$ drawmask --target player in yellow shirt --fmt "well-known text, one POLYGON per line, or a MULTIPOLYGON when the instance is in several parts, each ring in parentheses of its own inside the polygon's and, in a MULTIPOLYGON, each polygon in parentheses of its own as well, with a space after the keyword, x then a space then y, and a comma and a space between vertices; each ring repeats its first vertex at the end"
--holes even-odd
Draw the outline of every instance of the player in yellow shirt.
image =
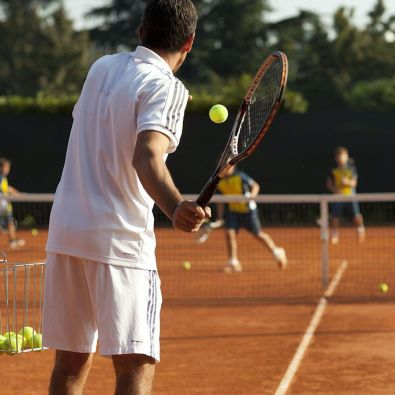
MULTIPOLYGON (((355 195, 355 192, 358 180, 358 175, 354 161, 349 156, 348 150, 344 147, 338 147, 335 151, 335 165, 331 170, 327 180, 327 187, 332 193, 347 196, 355 195)), ((331 240, 332 244, 337 244, 339 241, 339 232, 340 220, 347 210, 351 211, 353 216, 354 222, 357 227, 358 239, 359 243, 365 241, 365 229, 362 215, 359 208, 358 202, 336 202, 331 204, 332 226, 332 231, 331 240)))
POLYGON ((11 163, 8 159, 4 158, 0 158, 0 227, 5 229, 8 233, 9 239, 9 244, 10 248, 15 249, 21 247, 25 245, 25 241, 21 239, 17 239, 16 234, 16 230, 15 221, 13 217, 12 205, 8 200, 1 197, 9 195, 16 194, 19 192, 16 189, 9 185, 7 177, 10 171, 11 167, 11 163))
MULTIPOLYGON (((276 245, 268 233, 263 232, 258 214, 256 203, 253 201, 245 203, 227 203, 226 211, 223 204, 219 204, 217 215, 219 221, 224 217, 225 223, 227 247, 229 258, 228 265, 223 269, 227 273, 238 272, 242 271, 242 266, 238 258, 237 249, 237 233, 240 228, 244 228, 248 231, 267 249, 272 253, 280 268, 285 268, 287 265, 287 257, 284 249, 276 245)), ((227 174, 220 182, 217 188, 219 192, 225 195, 246 195, 254 198, 258 195, 260 188, 259 184, 245 173, 232 166, 227 174)))

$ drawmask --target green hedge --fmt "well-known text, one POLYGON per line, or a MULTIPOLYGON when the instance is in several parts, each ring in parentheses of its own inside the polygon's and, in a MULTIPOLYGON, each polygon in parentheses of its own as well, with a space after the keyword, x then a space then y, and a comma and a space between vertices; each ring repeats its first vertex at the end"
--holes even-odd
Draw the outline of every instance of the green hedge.
POLYGON ((53 97, 46 97, 39 95, 35 97, 9 96, 0 96, 0 113, 7 114, 52 114, 56 115, 65 114, 70 114, 78 98, 78 95, 68 95, 53 97))
MULTIPOLYGON (((187 111, 190 113, 206 113, 212 105, 219 103, 223 104, 231 111, 236 111, 240 104, 241 100, 249 85, 251 77, 246 75, 236 80, 225 81, 217 81, 209 86, 194 86, 190 87, 190 92, 193 98, 188 105, 187 111)), ((49 96, 38 95, 34 97, 8 96, 0 96, 0 113, 7 114, 52 114, 56 115, 65 114, 70 114, 79 95, 49 96)), ((284 106, 283 108, 288 111, 298 113, 303 113, 307 111, 308 105, 306 101, 300 93, 287 90, 285 95, 284 106)))
POLYGON ((372 81, 363 81, 356 84, 346 97, 350 107, 353 109, 361 111, 391 111, 395 110, 395 78, 390 79, 384 79, 372 81))
MULTIPOLYGON (((226 80, 220 79, 214 79, 209 85, 196 85, 188 86, 192 95, 193 99, 188 105, 188 111, 193 112, 205 112, 209 110, 213 104, 219 103, 225 105, 229 110, 234 111, 238 109, 242 99, 248 89, 252 79, 252 76, 248 74, 244 74, 237 78, 231 78, 226 80)), ((305 113, 308 109, 308 104, 302 94, 287 89, 285 95, 283 108, 289 112, 300 113, 305 113)))

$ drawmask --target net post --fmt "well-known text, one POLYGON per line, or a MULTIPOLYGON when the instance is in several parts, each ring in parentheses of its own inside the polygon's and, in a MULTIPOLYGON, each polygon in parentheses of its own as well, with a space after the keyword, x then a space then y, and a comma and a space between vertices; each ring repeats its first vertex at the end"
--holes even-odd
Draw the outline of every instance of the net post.
POLYGON ((321 233, 322 255, 322 284, 323 290, 327 288, 329 281, 329 214, 328 203, 327 199, 323 198, 320 201, 320 221, 321 233))

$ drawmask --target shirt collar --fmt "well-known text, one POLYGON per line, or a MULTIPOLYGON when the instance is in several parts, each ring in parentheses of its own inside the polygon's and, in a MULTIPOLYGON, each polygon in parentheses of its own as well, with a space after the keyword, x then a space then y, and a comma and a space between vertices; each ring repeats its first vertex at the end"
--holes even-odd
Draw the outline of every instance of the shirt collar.
POLYGON ((173 73, 169 65, 163 58, 153 51, 143 46, 137 46, 136 51, 132 52, 132 56, 137 59, 139 59, 147 63, 152 64, 165 71, 169 73, 174 74, 173 73))

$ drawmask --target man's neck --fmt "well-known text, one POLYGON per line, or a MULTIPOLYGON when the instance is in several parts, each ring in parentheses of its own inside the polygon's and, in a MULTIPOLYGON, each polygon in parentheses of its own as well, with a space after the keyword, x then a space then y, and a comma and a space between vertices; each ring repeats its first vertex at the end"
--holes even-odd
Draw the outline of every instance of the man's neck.
POLYGON ((153 51, 161 57, 169 66, 173 72, 177 71, 180 65, 180 53, 178 52, 174 52, 174 53, 166 51, 161 50, 151 49, 153 51))

